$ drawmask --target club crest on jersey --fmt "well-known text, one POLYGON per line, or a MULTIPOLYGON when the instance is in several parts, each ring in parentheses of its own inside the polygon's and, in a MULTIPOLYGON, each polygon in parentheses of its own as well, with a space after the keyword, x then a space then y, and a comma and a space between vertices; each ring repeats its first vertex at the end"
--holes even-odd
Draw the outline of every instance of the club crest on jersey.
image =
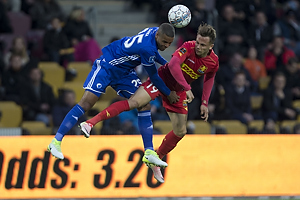
POLYGON ((187 52, 186 48, 181 48, 178 52, 180 56, 181 56, 187 52))
POLYGON ((103 86, 102 85, 101 83, 97 83, 96 87, 99 89, 103 86))
POLYGON ((197 71, 201 74, 204 74, 207 69, 207 67, 203 65, 201 65, 197 71))
POLYGON ((188 110, 188 100, 184 100, 183 103, 183 107, 187 112, 188 110))
POLYGON ((154 63, 155 61, 155 56, 151 56, 150 58, 149 56, 149 63, 154 63))
POLYGON ((183 107, 187 107, 188 100, 183 100, 183 107))

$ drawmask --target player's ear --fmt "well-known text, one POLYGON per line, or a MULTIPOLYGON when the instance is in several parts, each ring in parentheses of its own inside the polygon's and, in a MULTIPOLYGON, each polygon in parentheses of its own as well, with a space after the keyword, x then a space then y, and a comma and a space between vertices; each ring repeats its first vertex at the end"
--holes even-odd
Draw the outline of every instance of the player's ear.
POLYGON ((211 44, 210 49, 209 47, 210 50, 213 49, 214 45, 215 44, 211 44))

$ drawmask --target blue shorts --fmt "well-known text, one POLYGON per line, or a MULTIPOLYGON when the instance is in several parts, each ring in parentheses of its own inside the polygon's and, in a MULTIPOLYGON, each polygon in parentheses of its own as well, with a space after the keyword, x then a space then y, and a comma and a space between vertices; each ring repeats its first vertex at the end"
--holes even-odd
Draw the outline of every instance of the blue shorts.
POLYGON ((141 84, 141 82, 134 69, 130 71, 125 71, 122 69, 109 65, 100 58, 95 61, 92 67, 91 71, 88 75, 84 83, 83 87, 84 89, 93 93, 99 97, 103 92, 104 94, 107 86, 111 86, 117 93, 119 95, 123 97, 128 98, 136 91, 141 84))

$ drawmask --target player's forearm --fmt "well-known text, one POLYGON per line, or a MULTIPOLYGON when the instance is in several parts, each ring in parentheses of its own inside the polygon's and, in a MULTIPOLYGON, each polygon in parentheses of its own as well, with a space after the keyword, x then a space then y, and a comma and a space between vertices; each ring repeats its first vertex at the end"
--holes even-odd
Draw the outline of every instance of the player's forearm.
POLYGON ((182 71, 180 67, 181 62, 179 58, 175 56, 174 55, 170 61, 169 65, 169 69, 172 75, 177 82, 182 86, 185 91, 187 91, 191 89, 191 87, 187 82, 183 75, 182 71))
POLYGON ((145 67, 146 70, 148 74, 151 81, 158 90, 164 94, 164 95, 169 96, 171 92, 170 90, 159 76, 157 72, 156 66, 154 65, 150 66, 145 67))
POLYGON ((208 106, 206 105, 208 105, 208 101, 211 93, 214 82, 215 74, 211 76, 207 74, 206 73, 204 80, 203 86, 202 99, 202 105, 208 106))

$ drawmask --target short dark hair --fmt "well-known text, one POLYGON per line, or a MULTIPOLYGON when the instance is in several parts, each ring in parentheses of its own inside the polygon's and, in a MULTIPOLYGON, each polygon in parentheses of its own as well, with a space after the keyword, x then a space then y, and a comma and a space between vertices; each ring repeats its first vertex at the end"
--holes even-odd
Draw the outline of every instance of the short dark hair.
POLYGON ((210 38, 210 42, 212 45, 215 41, 216 37, 216 31, 212 26, 205 23, 202 23, 198 28, 197 34, 202 36, 203 37, 208 37, 210 38))
POLYGON ((162 23, 159 27, 158 31, 160 34, 164 34, 168 36, 169 37, 175 37, 175 30, 174 26, 169 23, 162 23))
POLYGON ((285 74, 281 71, 279 71, 275 72, 275 74, 273 76, 273 81, 278 77, 282 76, 283 77, 286 79, 286 78, 285 74))

